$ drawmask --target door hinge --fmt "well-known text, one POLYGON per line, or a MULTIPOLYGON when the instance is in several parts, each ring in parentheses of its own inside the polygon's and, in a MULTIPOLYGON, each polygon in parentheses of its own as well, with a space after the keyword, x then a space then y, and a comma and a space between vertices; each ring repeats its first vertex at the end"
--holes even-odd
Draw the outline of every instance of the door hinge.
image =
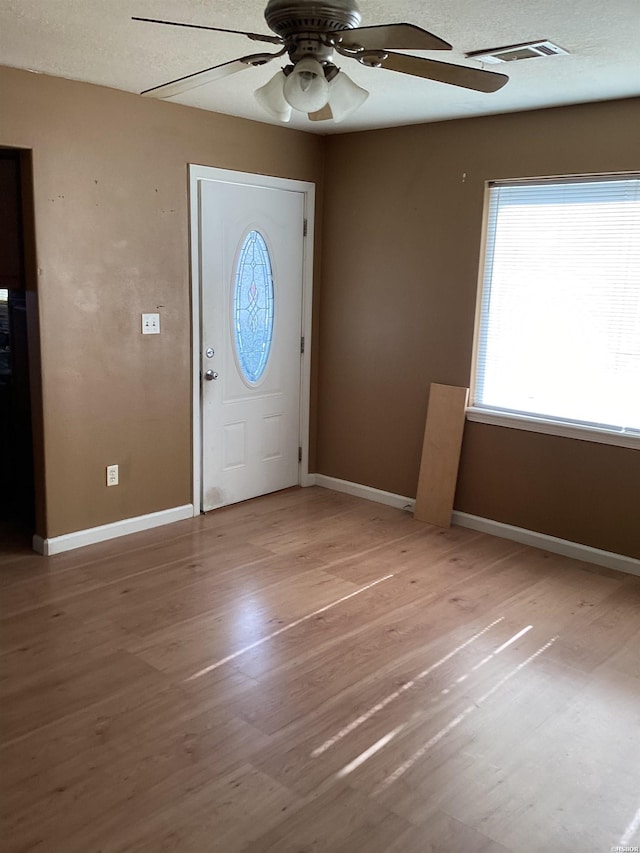
POLYGON ((305 349, 305 338, 303 335, 300 340, 300 353, 304 355, 305 349))
POLYGON ((303 447, 299 446, 298 451, 298 461, 301 462, 302 462, 302 448, 303 447))
POLYGON ((306 237, 308 233, 308 222, 306 218, 303 221, 303 237, 306 237))

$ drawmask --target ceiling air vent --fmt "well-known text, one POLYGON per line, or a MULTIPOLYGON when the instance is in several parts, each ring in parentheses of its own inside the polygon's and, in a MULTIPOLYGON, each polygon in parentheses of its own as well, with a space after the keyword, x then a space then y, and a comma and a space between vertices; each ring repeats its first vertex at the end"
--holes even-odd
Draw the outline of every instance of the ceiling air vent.
POLYGON ((526 43, 470 52, 465 54, 467 58, 472 58, 488 63, 499 63, 508 62, 530 58, 560 55, 568 55, 568 51, 547 40, 526 43))

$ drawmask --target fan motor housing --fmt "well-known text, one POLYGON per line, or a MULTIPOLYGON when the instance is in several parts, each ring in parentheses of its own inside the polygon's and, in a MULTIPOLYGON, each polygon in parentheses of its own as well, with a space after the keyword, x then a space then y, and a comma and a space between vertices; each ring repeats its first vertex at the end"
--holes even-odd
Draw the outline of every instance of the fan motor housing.
POLYGON ((358 27, 361 21, 361 15, 355 0, 285 0, 269 0, 265 12, 265 19, 269 27, 286 41, 294 35, 305 33, 328 33, 358 27))

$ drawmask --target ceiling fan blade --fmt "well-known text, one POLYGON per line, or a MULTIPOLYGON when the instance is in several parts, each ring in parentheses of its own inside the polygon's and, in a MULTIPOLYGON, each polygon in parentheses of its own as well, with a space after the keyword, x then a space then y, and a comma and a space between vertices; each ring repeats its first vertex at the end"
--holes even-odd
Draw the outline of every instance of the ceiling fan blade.
POLYGON ((201 29, 218 32, 237 34, 245 36, 254 41, 260 41, 279 45, 283 43, 280 37, 235 30, 188 23, 177 22, 139 17, 132 17, 132 20, 151 23, 182 27, 201 29))
POLYGON ((265 64, 275 57, 282 56, 281 52, 273 54, 255 54, 243 57, 224 63, 181 77, 169 82, 143 91, 141 95, 163 98, 171 97, 212 82, 243 70, 256 66, 265 64))
POLYGON ((450 50, 452 45, 416 25, 405 23, 390 24, 356 28, 332 34, 341 36, 340 46, 349 49, 361 47, 367 50, 403 49, 418 50, 450 50))
POLYGON ((382 53, 377 60, 380 67, 406 74, 478 91, 488 93, 496 91, 504 86, 509 79, 506 75, 465 66, 460 66, 429 59, 394 53, 388 53, 384 59, 382 53))
POLYGON ((319 110, 308 114, 309 120, 314 121, 320 121, 329 120, 333 119, 333 114, 330 106, 327 104, 319 110))

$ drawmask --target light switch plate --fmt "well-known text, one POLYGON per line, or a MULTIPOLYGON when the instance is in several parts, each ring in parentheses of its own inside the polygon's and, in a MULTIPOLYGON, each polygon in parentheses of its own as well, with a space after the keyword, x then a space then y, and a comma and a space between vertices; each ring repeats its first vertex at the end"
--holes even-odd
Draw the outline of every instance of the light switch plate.
POLYGON ((142 334, 160 334, 160 315, 157 313, 144 313, 141 315, 142 319, 142 334))

